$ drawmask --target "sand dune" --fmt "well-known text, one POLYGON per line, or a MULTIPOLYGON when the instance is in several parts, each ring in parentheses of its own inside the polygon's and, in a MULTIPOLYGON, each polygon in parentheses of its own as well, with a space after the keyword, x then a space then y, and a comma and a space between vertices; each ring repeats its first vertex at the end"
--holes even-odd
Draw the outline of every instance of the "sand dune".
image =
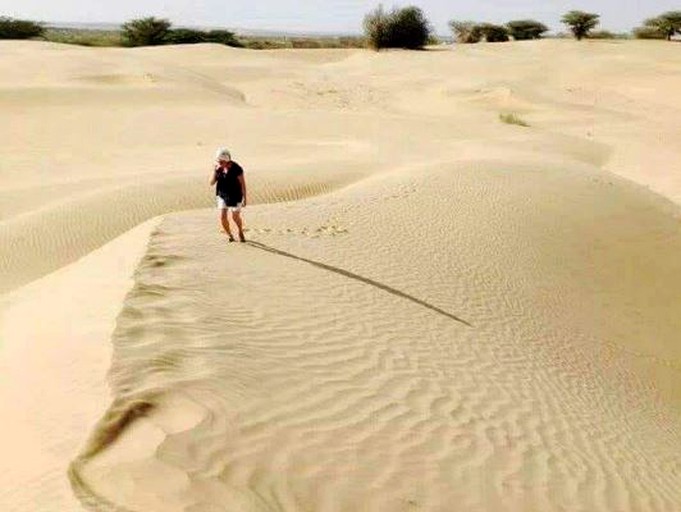
POLYGON ((654 42, 584 43, 546 41, 416 52, 312 51, 245 51, 211 45, 137 49, 86 49, 39 43, 2 43, 0 102, 7 121, 0 130, 0 252, 2 413, 0 509, 33 510, 194 511, 224 510, 407 511, 675 510, 681 503, 681 349, 681 166, 679 73, 676 46, 654 42), (217 228, 207 176, 214 148, 226 144, 246 167, 252 203, 246 210, 249 244, 228 244, 217 228), (530 127, 500 123, 501 113, 518 114, 530 127))

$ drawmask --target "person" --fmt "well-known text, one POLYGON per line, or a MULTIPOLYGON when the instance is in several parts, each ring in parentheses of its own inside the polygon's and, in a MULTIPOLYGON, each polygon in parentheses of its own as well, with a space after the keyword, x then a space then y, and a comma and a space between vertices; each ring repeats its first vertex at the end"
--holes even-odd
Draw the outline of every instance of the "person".
POLYGON ((232 219, 237 228, 240 242, 246 242, 243 230, 243 220, 241 214, 242 208, 246 206, 247 198, 246 185, 243 168, 236 162, 232 160, 230 152, 226 149, 222 148, 216 152, 216 163, 210 181, 211 186, 215 185, 217 207, 220 212, 220 222, 231 243, 235 241, 230 228, 228 213, 231 213, 232 219))

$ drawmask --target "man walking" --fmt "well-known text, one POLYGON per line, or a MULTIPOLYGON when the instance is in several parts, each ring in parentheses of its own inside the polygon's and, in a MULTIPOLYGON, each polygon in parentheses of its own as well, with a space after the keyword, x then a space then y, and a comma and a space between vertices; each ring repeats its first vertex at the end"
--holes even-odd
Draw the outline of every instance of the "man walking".
POLYGON ((210 182, 210 186, 216 185, 216 195, 217 207, 220 212, 220 222, 230 241, 235 241, 230 228, 228 213, 231 213, 232 219, 238 230, 238 237, 241 242, 246 242, 243 230, 243 221, 241 215, 242 208, 246 206, 247 200, 246 185, 243 168, 236 162, 232 161, 230 152, 226 149, 222 148, 217 151, 216 162, 210 182))

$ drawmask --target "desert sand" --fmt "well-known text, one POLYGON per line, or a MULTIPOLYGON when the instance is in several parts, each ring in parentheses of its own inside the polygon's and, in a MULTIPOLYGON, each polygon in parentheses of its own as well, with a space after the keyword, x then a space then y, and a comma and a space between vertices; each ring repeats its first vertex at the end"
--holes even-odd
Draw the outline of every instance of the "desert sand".
POLYGON ((211 45, 131 49, 93 49, 34 42, 2 42, 0 48, 0 400, 0 511, 101 511, 669 511, 681 509, 681 114, 681 57, 677 45, 660 42, 539 42, 435 48, 423 52, 342 50, 251 51, 211 45), (248 244, 230 244, 219 230, 208 180, 216 147, 226 146, 246 170, 250 203, 245 213, 248 244), (528 127, 500 122, 499 114, 516 114, 528 127))

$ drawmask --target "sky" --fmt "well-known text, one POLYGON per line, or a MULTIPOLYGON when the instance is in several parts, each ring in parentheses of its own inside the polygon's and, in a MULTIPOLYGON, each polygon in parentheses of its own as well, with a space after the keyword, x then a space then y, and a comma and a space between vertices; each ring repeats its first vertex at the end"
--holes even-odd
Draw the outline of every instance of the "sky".
MULTIPOLYGON (((154 16, 168 19, 176 26, 219 27, 234 29, 249 29, 302 32, 361 33, 363 16, 379 5, 380 1, 366 0, 205 0, 119 0, 115 1, 81 0, 0 0, 0 15, 46 22, 120 22, 139 17, 154 16)), ((601 14, 601 28, 616 31, 629 31, 645 19, 669 10, 681 10, 681 2, 676 0, 473 0, 466 2, 459 0, 414 0, 403 2, 382 1, 385 7, 414 5, 422 9, 439 35, 449 34, 448 21, 455 19, 504 23, 511 20, 530 18, 543 22, 555 32, 565 30, 560 21, 561 15, 570 10, 577 9, 601 14)))

